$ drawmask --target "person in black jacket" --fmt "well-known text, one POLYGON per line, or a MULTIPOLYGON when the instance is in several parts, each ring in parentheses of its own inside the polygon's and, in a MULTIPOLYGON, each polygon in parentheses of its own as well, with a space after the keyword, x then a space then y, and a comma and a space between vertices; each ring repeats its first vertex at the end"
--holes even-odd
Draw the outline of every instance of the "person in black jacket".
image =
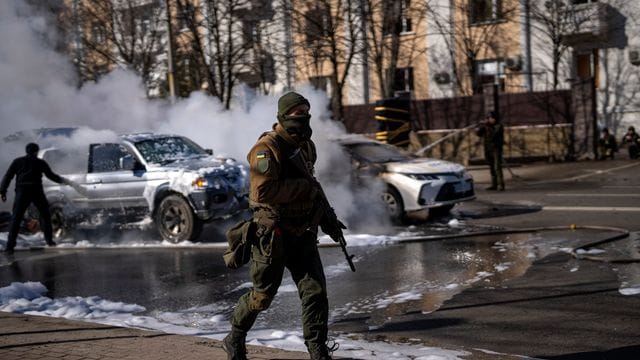
POLYGON ((487 115, 484 121, 479 124, 476 128, 476 132, 479 137, 483 138, 485 158, 490 168, 491 180, 491 186, 486 189, 489 190, 497 190, 504 191, 505 187, 502 168, 503 156, 504 134, 504 129, 495 112, 491 111, 487 115))
POLYGON ((45 161, 37 157, 39 146, 35 143, 29 143, 26 147, 26 156, 16 158, 11 164, 2 180, 0 187, 0 195, 3 202, 7 200, 6 193, 10 183, 14 177, 16 178, 15 193, 15 197, 13 207, 13 214, 6 245, 4 253, 12 253, 15 246, 18 233, 25 212, 30 204, 33 203, 40 213, 40 225, 43 232, 47 245, 54 246, 57 244, 52 240, 52 228, 48 202, 44 193, 42 182, 42 175, 57 183, 65 184, 69 183, 66 179, 54 173, 45 161))

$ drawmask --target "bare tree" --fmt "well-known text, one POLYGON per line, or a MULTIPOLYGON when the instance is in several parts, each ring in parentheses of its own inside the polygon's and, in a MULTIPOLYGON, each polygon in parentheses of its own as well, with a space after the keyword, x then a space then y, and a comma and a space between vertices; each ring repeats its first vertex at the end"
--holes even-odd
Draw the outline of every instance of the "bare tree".
POLYGON ((196 90, 203 84, 202 88, 213 96, 217 97, 229 108, 234 92, 234 87, 243 81, 254 87, 261 87, 263 92, 268 91, 266 83, 274 83, 274 59, 262 44, 262 35, 265 30, 263 22, 274 15, 270 2, 246 0, 202 0, 196 7, 193 0, 175 0, 179 32, 177 36, 178 51, 184 59, 189 59, 197 70, 188 71, 183 69, 184 74, 192 78, 196 77, 201 81, 189 81, 192 87, 188 90, 196 90))
POLYGON ((114 0, 112 1, 81 1, 75 2, 65 15, 66 22, 71 29, 67 30, 67 34, 73 34, 77 41, 76 45, 75 62, 82 80, 94 80, 110 70, 114 66, 120 66, 134 71, 142 77, 147 89, 157 89, 161 87, 164 80, 157 75, 163 64, 159 54, 164 51, 163 44, 165 14, 157 0, 151 0, 144 2, 133 0, 114 0))
POLYGON ((426 29, 422 26, 427 15, 427 2, 404 0, 395 1, 389 0, 361 0, 363 9, 368 52, 368 60, 371 65, 377 83, 380 96, 386 98, 393 97, 396 90, 409 90, 414 85, 411 83, 413 75, 411 71, 413 62, 428 50, 425 41, 426 29))
POLYGON ((293 31, 298 34, 295 49, 303 55, 300 60, 303 65, 300 70, 306 72, 306 76, 311 79, 312 84, 317 88, 323 88, 326 82, 330 85, 331 107, 335 119, 343 119, 343 106, 344 89, 355 58, 360 50, 359 33, 361 29, 360 12, 355 0, 325 0, 313 1, 305 0, 302 4, 298 4, 293 10, 293 31), (328 81, 324 81, 328 72, 328 81))
POLYGON ((567 74, 569 67, 566 54, 571 50, 564 40, 563 35, 567 33, 571 25, 570 17, 570 13, 567 9, 569 5, 566 0, 551 0, 543 2, 530 1, 531 35, 540 46, 535 47, 544 53, 539 59, 549 59, 549 62, 545 61, 540 61, 542 69, 551 72, 551 90, 557 90, 561 84, 560 75, 567 74))
POLYGON ((637 66, 630 63, 626 48, 629 43, 633 44, 628 38, 638 35, 628 31, 637 28, 637 24, 631 23, 640 17, 640 3, 619 0, 610 0, 609 5, 607 22, 608 26, 608 41, 599 51, 600 75, 598 85, 598 101, 599 121, 601 126, 608 127, 615 135, 622 124, 628 111, 636 111, 640 106, 640 77, 637 66))

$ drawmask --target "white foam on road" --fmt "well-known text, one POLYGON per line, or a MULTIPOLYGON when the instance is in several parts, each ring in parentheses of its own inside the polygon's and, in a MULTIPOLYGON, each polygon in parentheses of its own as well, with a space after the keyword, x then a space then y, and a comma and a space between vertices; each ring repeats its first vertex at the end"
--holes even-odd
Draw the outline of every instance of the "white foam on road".
MULTIPOLYGON (((95 322, 110 325, 148 329, 183 335, 194 335, 221 340, 229 330, 229 325, 225 315, 219 314, 200 319, 195 314, 214 312, 228 312, 230 304, 211 305, 204 307, 189 309, 180 313, 159 313, 153 316, 140 316, 135 314, 145 311, 143 306, 110 301, 96 296, 86 297, 68 297, 57 299, 46 298, 47 288, 39 282, 16 283, 0 288, 0 311, 57 317, 95 322)), ((374 360, 383 359, 420 359, 459 360, 471 354, 465 351, 453 350, 411 344, 354 340, 355 334, 347 335, 334 339, 341 346, 335 356, 374 360)), ((301 330, 257 329, 250 332, 247 338, 248 344, 265 346, 296 351, 306 351, 301 330)))

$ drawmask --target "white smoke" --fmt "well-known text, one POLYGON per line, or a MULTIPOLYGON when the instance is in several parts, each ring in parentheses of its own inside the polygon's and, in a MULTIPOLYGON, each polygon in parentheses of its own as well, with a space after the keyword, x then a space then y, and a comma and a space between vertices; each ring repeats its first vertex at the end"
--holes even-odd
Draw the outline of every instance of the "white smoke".
MULTIPOLYGON (((210 148, 218 155, 229 156, 244 162, 247 152, 261 133, 271 129, 277 110, 277 96, 255 96, 249 104, 235 106, 227 112, 217 99, 197 92, 172 104, 165 100, 148 100, 141 79, 131 72, 119 69, 103 77, 96 83, 86 83, 78 90, 72 65, 65 56, 52 50, 50 42, 56 38, 55 32, 46 26, 51 22, 45 15, 34 13, 22 0, 2 0, 0 4, 0 83, 4 84, 0 89, 0 130, 4 137, 17 131, 47 127, 81 127, 66 144, 87 148, 89 143, 109 141, 118 134, 147 131, 185 135, 206 148, 210 148)), ((339 216, 354 225, 363 221, 380 224, 381 206, 375 207, 378 202, 378 188, 362 189, 356 195, 351 188, 349 160, 329 138, 345 134, 344 127, 330 120, 327 95, 305 87, 298 90, 310 100, 315 141, 318 146, 318 160, 317 171, 321 181, 331 178, 331 185, 326 191, 339 216)), ((4 171, 11 159, 24 154, 24 143, 8 143, 0 140, 0 171, 4 171)))

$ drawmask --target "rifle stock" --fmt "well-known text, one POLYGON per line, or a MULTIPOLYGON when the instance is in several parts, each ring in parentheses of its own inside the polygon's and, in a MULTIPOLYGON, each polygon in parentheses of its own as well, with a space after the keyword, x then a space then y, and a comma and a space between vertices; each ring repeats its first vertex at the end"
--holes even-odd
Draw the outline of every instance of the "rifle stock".
POLYGON ((299 148, 298 147, 288 159, 304 174, 307 179, 316 185, 320 206, 323 213, 319 215, 325 215, 334 218, 333 221, 335 229, 329 235, 334 241, 338 242, 347 261, 351 270, 354 272, 356 271, 353 261, 354 255, 349 254, 346 248, 347 245, 338 219, 326 196, 322 187, 312 174, 311 175, 304 162, 299 148))

